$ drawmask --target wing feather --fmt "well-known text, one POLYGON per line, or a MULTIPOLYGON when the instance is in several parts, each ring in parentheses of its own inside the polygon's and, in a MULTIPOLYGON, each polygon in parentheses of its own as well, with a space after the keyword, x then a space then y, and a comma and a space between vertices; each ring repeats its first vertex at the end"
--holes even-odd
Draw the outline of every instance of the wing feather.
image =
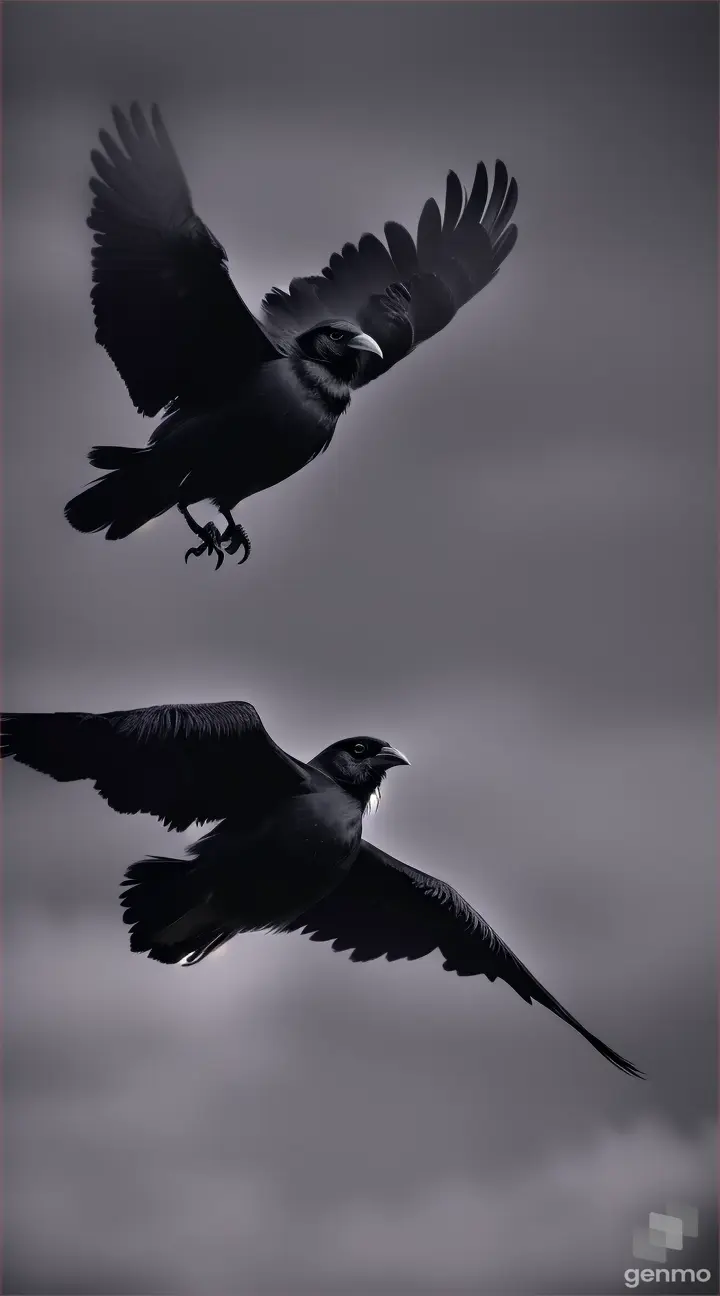
POLYGON ((508 185, 508 174, 504 163, 498 160, 496 164, 493 188, 482 221, 483 228, 490 234, 495 229, 495 224, 503 204, 508 185))
POLYGON ((466 226, 481 221, 487 203, 489 184, 487 169, 484 163, 480 162, 477 165, 472 187, 465 209, 458 224, 466 226))
POLYGON ((425 204, 421 213, 418 224, 417 240, 418 258, 420 265, 433 269, 441 251, 442 241, 442 220, 439 208, 436 200, 430 197, 425 204))
POLYGON ((97 339, 113 360, 138 411, 153 416, 174 401, 216 404, 235 386, 244 373, 279 354, 263 327, 246 306, 229 277, 225 250, 194 211, 188 184, 157 105, 152 108, 152 129, 138 104, 132 104, 128 118, 118 107, 111 110, 118 141, 105 129, 98 133, 102 151, 92 150, 91 161, 96 173, 89 181, 94 200, 87 223, 94 232, 92 300, 97 339))
POLYGON ((463 189, 459 178, 455 172, 451 170, 448 174, 446 182, 446 194, 443 221, 443 232, 448 232, 455 228, 463 207, 463 189))
POLYGON ((300 930, 314 941, 331 941, 333 950, 351 951, 352 962, 370 961, 384 956, 387 960, 418 959, 438 949, 444 959, 443 968, 462 976, 485 975, 491 982, 499 978, 511 986, 527 1003, 538 1002, 575 1029, 615 1066, 631 1075, 642 1075, 634 1066, 585 1029, 533 976, 474 908, 448 883, 411 867, 364 841, 357 859, 343 883, 284 930, 300 930))
POLYGON ((518 187, 514 178, 512 178, 507 188, 504 199, 497 215, 493 223, 492 234, 497 230, 501 230, 506 231, 508 224, 511 219, 516 207, 518 198, 518 187))
POLYGON ((400 281, 405 282, 419 272, 418 254, 414 241, 408 230, 397 222, 389 221, 383 226, 390 253, 400 281))
POLYGON ((60 781, 90 780, 112 808, 121 813, 146 812, 160 819, 167 827, 181 831, 196 823, 268 811, 276 800, 301 788, 308 778, 307 768, 279 748, 266 732, 255 708, 246 702, 165 705, 101 714, 79 713, 6 713, 1 719, 0 752, 60 781))
POLYGON ((278 342, 336 315, 355 320, 378 342, 384 354, 383 362, 372 356, 364 357, 354 386, 361 387, 384 372, 415 347, 445 327, 461 307, 491 281, 516 242, 517 228, 509 223, 517 202, 517 185, 502 161, 497 161, 490 198, 487 168, 479 162, 470 193, 466 194, 455 171, 448 173, 443 214, 434 198, 427 199, 420 214, 416 241, 403 225, 389 220, 384 227, 386 244, 372 234, 363 234, 357 246, 347 242, 340 253, 333 253, 321 274, 293 280, 287 293, 274 287, 263 300, 264 317, 278 342), (406 319, 402 347, 397 344, 401 333, 397 318, 398 304, 387 295, 401 285, 408 293, 403 310, 406 319), (392 315, 392 339, 387 338, 388 319, 392 315))

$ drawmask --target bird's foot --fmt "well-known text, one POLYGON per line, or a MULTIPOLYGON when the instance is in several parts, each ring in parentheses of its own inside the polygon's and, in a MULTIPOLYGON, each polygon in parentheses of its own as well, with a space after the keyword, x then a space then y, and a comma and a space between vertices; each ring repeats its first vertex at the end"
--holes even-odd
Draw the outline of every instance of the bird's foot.
POLYGON ((250 555, 251 543, 247 533, 240 523, 232 521, 220 537, 220 541, 228 555, 234 555, 242 546, 243 554, 237 565, 242 565, 250 555))
POLYGON ((203 541, 200 545, 188 549, 185 555, 186 565, 190 555, 199 557, 206 553, 212 557, 213 553, 217 557, 216 570, 220 568, 226 555, 221 545, 221 535, 215 523, 210 522, 198 529, 198 534, 202 535, 203 541))

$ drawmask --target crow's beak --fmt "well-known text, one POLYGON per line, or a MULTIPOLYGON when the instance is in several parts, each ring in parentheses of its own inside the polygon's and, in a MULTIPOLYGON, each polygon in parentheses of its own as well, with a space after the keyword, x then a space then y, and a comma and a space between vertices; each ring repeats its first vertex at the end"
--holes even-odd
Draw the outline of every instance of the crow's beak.
POLYGON ((400 751, 389 745, 384 745, 377 754, 375 759, 381 761, 383 765, 388 767, 402 765, 409 766, 410 762, 400 751))
POLYGON ((383 353, 379 345, 370 335, 363 333, 359 333, 353 337, 347 344, 349 348, 355 349, 372 353, 383 359, 383 353))

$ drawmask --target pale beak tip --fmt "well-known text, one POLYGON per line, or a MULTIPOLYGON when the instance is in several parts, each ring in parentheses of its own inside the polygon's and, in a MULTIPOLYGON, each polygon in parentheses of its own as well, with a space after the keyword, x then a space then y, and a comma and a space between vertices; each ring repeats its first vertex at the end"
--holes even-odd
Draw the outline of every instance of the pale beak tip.
POLYGON ((361 333, 354 336, 348 344, 350 348, 371 353, 383 359, 383 353, 377 342, 369 334, 361 333))

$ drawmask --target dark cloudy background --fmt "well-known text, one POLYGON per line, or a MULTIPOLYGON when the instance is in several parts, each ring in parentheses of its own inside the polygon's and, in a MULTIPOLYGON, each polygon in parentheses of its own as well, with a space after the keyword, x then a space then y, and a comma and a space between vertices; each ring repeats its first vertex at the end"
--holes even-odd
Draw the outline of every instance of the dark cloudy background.
POLYGON ((5 706, 17 709, 111 709, 167 700, 252 699, 276 740, 304 758, 346 732, 378 731, 409 753, 413 768, 394 772, 369 838, 457 885, 575 1014, 650 1075, 646 1084, 617 1073, 569 1029, 502 986, 443 974, 440 961, 359 967, 300 937, 245 937, 193 972, 130 957, 116 894, 124 866, 145 854, 183 847, 149 819, 120 819, 86 785, 60 786, 20 767, 7 769, 5 866, 6 1292, 50 1296, 445 1296, 449 1293, 621 1293, 634 1228, 674 1199, 702 1206, 701 1238, 683 1251, 684 1264, 711 1263, 715 1095, 714 574, 716 6, 711 4, 262 4, 6 4, 5 9, 5 706), (84 456, 94 442, 141 444, 148 432, 94 336, 89 302, 88 155, 111 101, 161 101, 203 217, 228 248, 235 281, 254 308, 269 286, 321 268, 333 249, 392 218, 413 223, 452 165, 467 182, 478 158, 502 157, 519 180, 519 244, 496 281, 440 336, 356 399, 327 456, 240 512, 255 545, 247 568, 182 562, 189 536, 176 514, 118 545, 70 531, 61 507, 92 475, 84 456))

